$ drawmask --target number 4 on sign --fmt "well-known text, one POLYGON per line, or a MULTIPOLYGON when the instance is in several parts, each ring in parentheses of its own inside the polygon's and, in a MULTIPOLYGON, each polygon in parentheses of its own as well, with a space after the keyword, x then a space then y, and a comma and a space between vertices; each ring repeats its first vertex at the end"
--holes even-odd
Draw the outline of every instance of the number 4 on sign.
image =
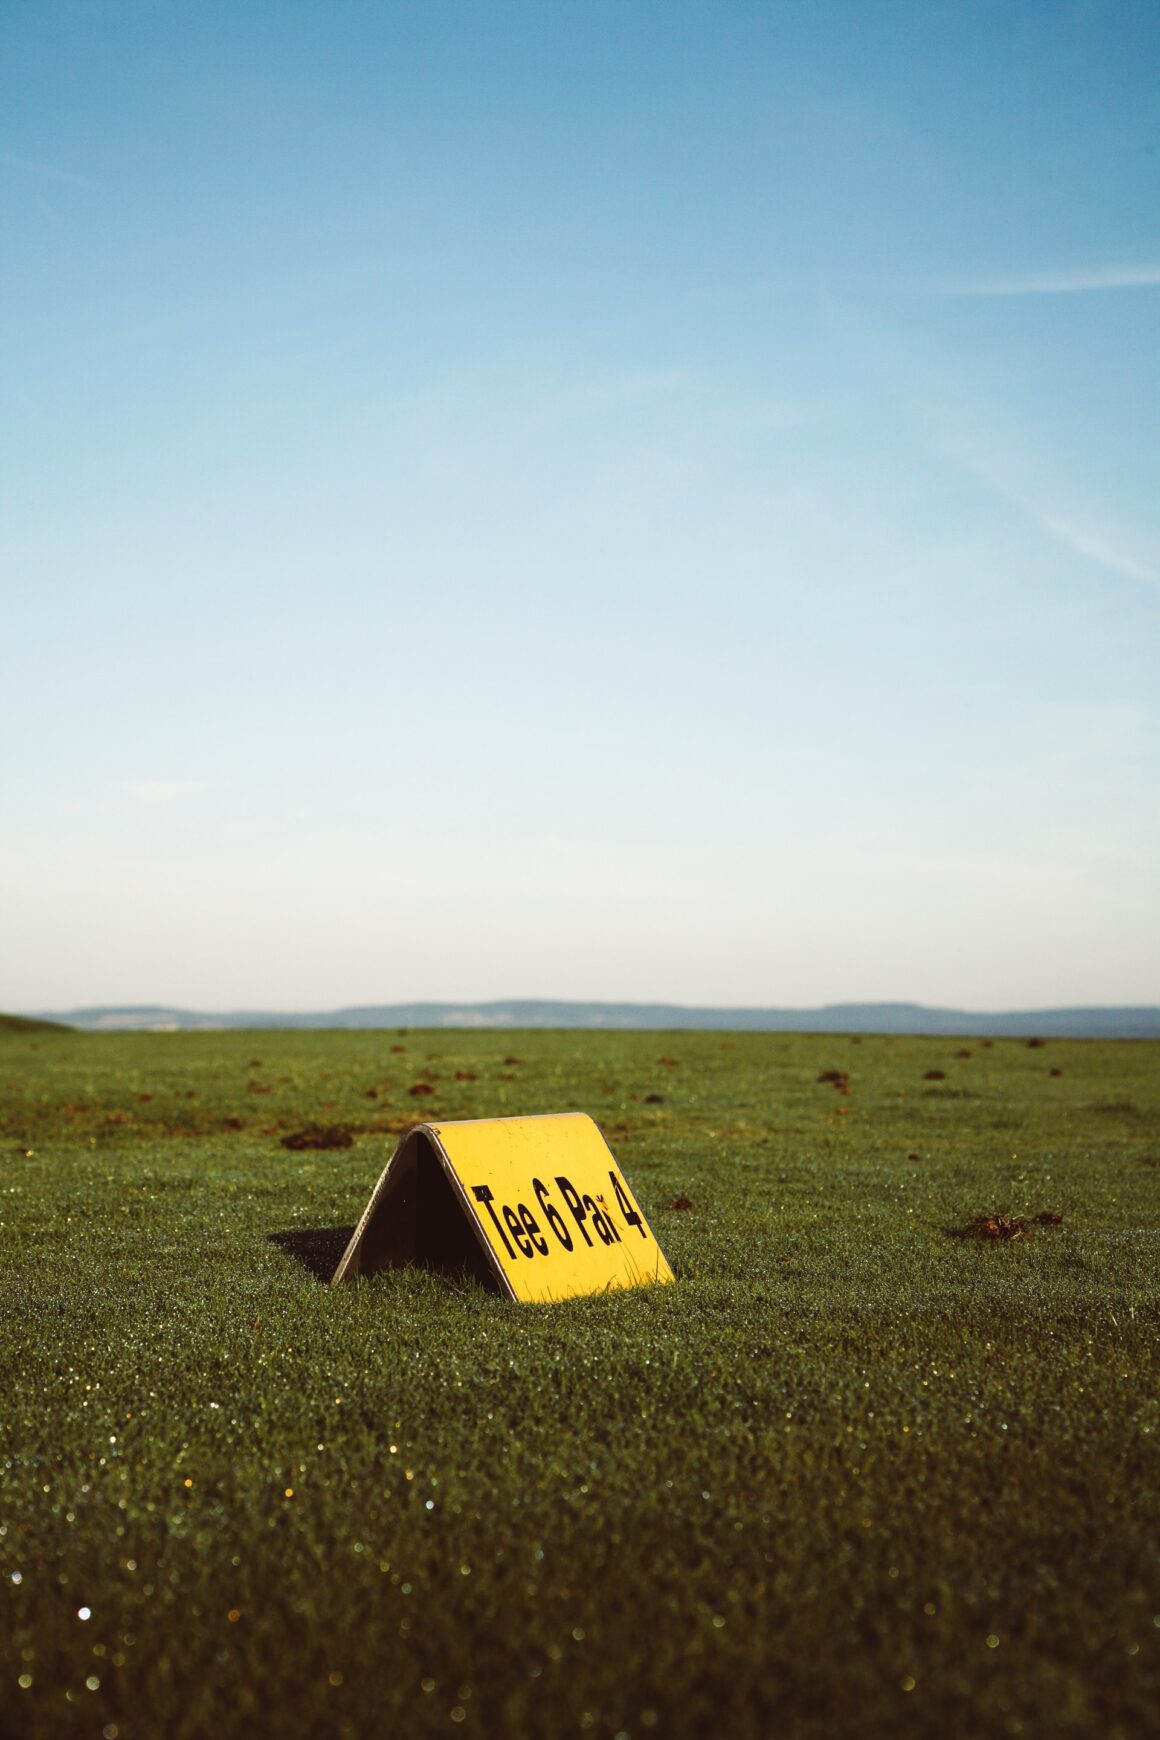
POLYGON ((649 1235, 642 1217, 633 1203, 616 1171, 612 1168, 610 1175, 618 1203, 627 1225, 635 1228, 643 1238, 647 1239, 649 1235))
POLYGON ((333 1281, 410 1263, 491 1280, 510 1298, 526 1302, 560 1300, 588 1293, 673 1280, 671 1269, 594 1121, 581 1113, 545 1117, 455 1122, 420 1126, 407 1136, 382 1173, 333 1281))

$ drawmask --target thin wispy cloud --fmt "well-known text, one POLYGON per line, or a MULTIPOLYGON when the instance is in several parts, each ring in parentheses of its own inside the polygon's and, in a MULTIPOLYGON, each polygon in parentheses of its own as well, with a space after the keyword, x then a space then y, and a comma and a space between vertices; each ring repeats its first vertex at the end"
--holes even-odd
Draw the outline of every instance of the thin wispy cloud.
POLYGON ((1008 431, 961 428, 938 437, 938 449, 1018 511, 1028 516, 1043 534, 1072 553, 1128 580, 1160 586, 1160 561, 1140 550, 1138 538, 1102 524, 1059 513, 1044 502, 1061 494, 1059 479, 1053 483, 1035 474, 1042 471, 1034 455, 1021 450, 1008 431))
POLYGON ((0 164, 52 181, 99 191, 101 184, 91 178, 42 161, 31 159, 6 151, 0 151, 0 164))
POLYGON ((926 285, 927 290, 935 294, 956 297, 1011 297, 1092 293, 1096 292, 1160 287, 1160 260, 1133 265, 1117 264, 1091 267, 1059 268, 1021 274, 1003 274, 942 280, 926 285))
POLYGON ((199 794, 207 789, 207 782, 200 780, 165 780, 149 779, 124 781, 121 787, 122 791, 137 803, 144 806, 167 805, 199 794))
POLYGON ((1092 560, 1123 577, 1160 586, 1160 565, 1142 559, 1133 552, 1124 549, 1120 543, 1102 534, 1052 514, 1038 513, 1036 517, 1043 530, 1051 537, 1077 554, 1092 560))

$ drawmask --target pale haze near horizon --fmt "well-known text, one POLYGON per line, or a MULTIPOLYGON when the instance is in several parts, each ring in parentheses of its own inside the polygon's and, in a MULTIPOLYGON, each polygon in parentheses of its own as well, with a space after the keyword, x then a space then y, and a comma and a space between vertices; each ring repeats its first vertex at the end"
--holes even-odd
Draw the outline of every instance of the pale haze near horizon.
POLYGON ((0 617, 7 726, 0 755, 0 1009, 153 1002, 219 1010, 521 996, 750 1006, 900 998, 973 1009, 1160 1002, 1160 488, 1160 15, 1151 4, 442 4, 233 6, 11 4, 0 22, 0 188, 5 226, 0 617))

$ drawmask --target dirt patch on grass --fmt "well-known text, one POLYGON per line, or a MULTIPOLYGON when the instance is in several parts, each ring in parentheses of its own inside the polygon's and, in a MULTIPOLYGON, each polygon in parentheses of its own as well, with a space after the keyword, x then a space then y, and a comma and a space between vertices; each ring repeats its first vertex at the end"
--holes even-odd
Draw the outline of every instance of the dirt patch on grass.
POLYGON ((354 1141, 353 1131, 345 1126, 311 1125, 281 1138, 281 1145, 290 1150, 316 1150, 320 1151, 346 1149, 352 1146, 354 1141))
POLYGON ((1009 1216, 998 1213, 978 1215, 964 1227, 948 1230, 949 1236, 986 1242, 1012 1242, 1029 1239, 1038 1228, 1057 1226, 1063 1222, 1063 1215, 1048 1210, 1033 1216, 1009 1216))

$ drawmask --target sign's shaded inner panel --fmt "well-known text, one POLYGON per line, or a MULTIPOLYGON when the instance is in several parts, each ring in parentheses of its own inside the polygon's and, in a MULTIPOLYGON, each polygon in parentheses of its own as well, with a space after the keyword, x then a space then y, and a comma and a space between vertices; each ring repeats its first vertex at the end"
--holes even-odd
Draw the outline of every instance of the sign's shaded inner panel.
POLYGON ((412 1141, 417 1153, 416 1169, 418 1202, 416 1262, 421 1266, 444 1274, 467 1275, 494 1291, 499 1291, 498 1283, 481 1247, 479 1238, 452 1185, 430 1140, 420 1133, 412 1141))
POLYGON ((467 1275, 496 1292, 499 1286, 482 1250, 475 1229, 455 1193, 431 1141, 423 1131, 416 1131, 407 1139, 393 1161, 347 1273, 369 1275, 390 1268, 417 1266, 448 1275, 467 1275))

